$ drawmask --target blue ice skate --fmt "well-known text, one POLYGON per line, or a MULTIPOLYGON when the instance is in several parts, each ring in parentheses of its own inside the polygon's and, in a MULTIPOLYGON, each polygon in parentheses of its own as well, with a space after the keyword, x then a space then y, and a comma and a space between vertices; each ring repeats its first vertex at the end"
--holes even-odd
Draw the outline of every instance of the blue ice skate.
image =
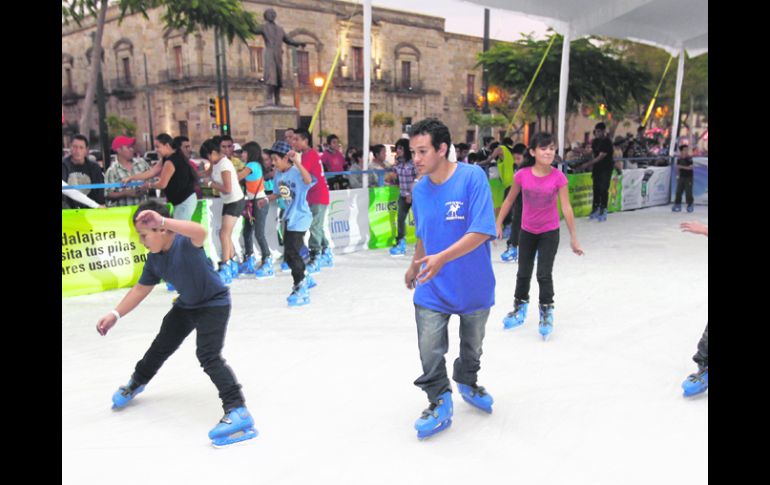
POLYGON ((598 208, 597 208, 593 210, 589 216, 589 219, 594 219, 592 220, 598 219, 598 217, 600 213, 600 209, 598 208))
POLYGON ((416 421, 414 426, 417 431, 417 437, 423 439, 433 435, 451 426, 453 411, 453 407, 451 391, 446 391, 438 397, 437 403, 431 403, 429 407, 424 410, 420 418, 416 421))
POLYGON ((218 272, 218 273, 223 284, 228 285, 232 284, 232 277, 229 270, 226 265, 223 265, 219 271, 218 272))
POLYGON ((672 211, 675 212, 681 212, 681 204, 674 204, 672 207, 672 211))
POLYGON ((275 274, 272 262, 272 258, 268 257, 265 261, 260 267, 256 269, 254 273, 257 279, 261 279, 274 278, 275 274))
POLYGON ((686 209, 688 213, 692 213, 694 211, 694 207, 693 204, 688 204, 687 209, 686 209))
POLYGON ((515 328, 523 324, 526 318, 528 306, 528 301, 525 301, 515 298, 513 311, 509 312, 503 320, 505 330, 515 328))
POLYGON ((219 448, 224 446, 254 438, 259 434, 254 427, 254 423, 253 419, 248 411, 245 407, 240 407, 232 410, 224 415, 220 422, 207 434, 212 441, 212 446, 219 448))
POLYGON ((227 263, 230 270, 231 276, 234 280, 235 279, 239 277, 239 264, 236 259, 232 259, 227 263))
POLYGON ((320 271, 320 263, 318 259, 311 259, 311 261, 306 264, 306 268, 307 272, 312 274, 319 273, 320 271))
POLYGON ((554 304, 540 304, 539 307, 540 313, 539 332, 542 336, 546 341, 553 330, 553 316, 554 304))
POLYGON ((319 258, 320 266, 321 268, 326 267, 334 267, 333 254, 331 249, 327 247, 322 252, 319 258))
POLYGON ((708 387, 708 368, 705 368, 696 373, 692 374, 681 384, 684 391, 684 397, 690 397, 705 392, 708 387))
POLYGON ((507 262, 517 261, 518 257, 518 252, 517 247, 513 246, 509 246, 506 251, 501 254, 502 261, 507 262))
POLYGON ((283 261, 281 264, 281 272, 290 272, 291 270, 291 269, 286 261, 283 261))
POLYGON ((599 222, 603 222, 607 220, 607 217, 608 211, 605 207, 605 209, 602 209, 597 217, 597 221, 599 222))
POLYGON ((406 242, 404 238, 398 240, 397 244, 390 248, 389 253, 390 255, 395 257, 400 256, 404 256, 406 252, 406 242))
POLYGON ((484 387, 475 385, 471 386, 465 384, 457 383, 458 389, 464 401, 488 413, 492 414, 492 405, 494 401, 491 395, 487 393, 484 387))
POLYGON ((317 282, 313 279, 311 275, 306 273, 305 278, 306 285, 308 290, 313 288, 317 286, 317 282))
POLYGON ((238 269, 239 273, 244 274, 254 274, 256 269, 255 259, 253 255, 249 255, 244 262, 240 264, 238 269))
POLYGON ((302 306, 310 303, 310 296, 308 291, 307 282, 304 280, 292 287, 292 292, 287 298, 288 306, 291 307, 302 306))
POLYGON ((139 385, 131 378, 126 386, 122 386, 113 394, 112 398, 113 404, 112 408, 117 409, 125 407, 133 398, 144 390, 145 385, 139 385))

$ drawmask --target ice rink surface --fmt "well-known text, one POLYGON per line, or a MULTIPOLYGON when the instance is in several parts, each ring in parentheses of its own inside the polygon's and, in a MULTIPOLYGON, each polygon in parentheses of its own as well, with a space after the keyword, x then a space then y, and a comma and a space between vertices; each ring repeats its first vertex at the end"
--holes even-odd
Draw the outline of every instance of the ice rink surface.
MULTIPOLYGON (((684 400, 679 384, 697 367, 691 359, 708 318, 708 238, 680 231, 679 222, 694 220, 708 223, 708 207, 698 206, 694 214, 672 213, 667 206, 610 215, 604 224, 583 218, 576 221, 579 240, 586 254, 580 258, 571 252, 564 222, 554 271, 555 325, 550 341, 544 342, 537 332, 537 306, 532 304, 524 326, 504 332, 501 321, 512 305, 517 265, 499 261, 505 244, 493 245, 493 263, 497 280, 496 300, 487 325, 479 381, 496 399, 491 416, 465 404, 455 389, 453 427, 425 441, 417 440, 413 424, 427 404, 426 396, 412 383, 421 373, 411 292, 402 283, 408 259, 390 257, 386 249, 336 255, 334 268, 321 270, 308 307, 286 308, 292 278, 287 272, 265 282, 242 276, 231 285, 233 307, 223 354, 239 380, 259 432, 257 438, 226 449, 212 449, 206 434, 223 415, 215 387, 196 362, 194 336, 189 337, 134 402, 119 412, 111 411, 111 394, 126 381, 156 334, 173 297, 161 284, 104 338, 94 330, 98 318, 116 305, 128 289, 62 300, 62 475, 64 484, 440 484, 705 484, 708 480, 708 394, 684 400)), ((458 353, 458 317, 451 317, 448 370, 458 353)), ((533 277, 531 297, 536 303, 538 287, 533 277)))

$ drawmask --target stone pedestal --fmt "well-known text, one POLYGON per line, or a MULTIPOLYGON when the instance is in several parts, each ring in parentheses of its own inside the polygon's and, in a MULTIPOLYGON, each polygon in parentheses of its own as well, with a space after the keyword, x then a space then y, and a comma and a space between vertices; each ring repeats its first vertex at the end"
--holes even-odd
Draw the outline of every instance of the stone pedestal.
POLYGON ((252 134, 254 138, 263 148, 270 148, 276 140, 283 140, 283 136, 278 134, 289 128, 296 128, 299 122, 298 111, 295 107, 282 105, 276 106, 270 105, 256 107, 250 110, 253 120, 253 127, 252 134))

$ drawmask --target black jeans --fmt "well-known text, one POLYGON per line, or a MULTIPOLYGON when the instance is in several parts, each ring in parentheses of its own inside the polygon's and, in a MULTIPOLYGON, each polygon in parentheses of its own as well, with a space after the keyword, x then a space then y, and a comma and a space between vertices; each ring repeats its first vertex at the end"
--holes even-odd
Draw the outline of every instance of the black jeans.
POLYGON ((300 250, 304 244, 304 239, 305 231, 300 232, 294 231, 286 231, 284 234, 284 261, 288 264, 291 269, 294 285, 300 283, 304 277, 305 271, 305 264, 303 259, 300 254, 300 250))
POLYGON ((241 386, 221 356, 231 305, 192 309, 184 309, 174 306, 165 316, 158 334, 143 357, 136 365, 132 379, 142 385, 147 384, 155 375, 163 364, 179 347, 192 330, 196 329, 196 355, 204 371, 208 374, 218 391, 225 412, 244 405, 244 398, 240 390, 241 386))
POLYGON ((399 196, 398 203, 397 230, 397 235, 396 242, 400 241, 401 239, 405 238, 405 221, 412 204, 406 201, 406 197, 402 196, 399 196))
POLYGON ((559 229, 536 235, 521 229, 519 245, 518 261, 519 265, 515 293, 515 297, 521 300, 529 301, 529 292, 536 251, 538 256, 537 265, 537 278, 539 286, 539 304, 552 304, 554 295, 552 272, 553 266, 559 243, 559 229))
POLYGON ((698 349, 697 353, 693 356, 693 360, 698 364, 700 370, 708 368, 708 323, 698 344, 698 349))
POLYGON ((258 208, 257 199, 246 201, 246 205, 251 206, 251 213, 254 219, 253 221, 244 216, 243 230, 244 246, 244 260, 253 254, 253 239, 256 238, 261 254, 261 261, 264 262, 270 255, 270 249, 265 234, 265 227, 269 209, 269 203, 266 203, 262 209, 258 208))
POLYGON ((683 177, 680 175, 677 182, 675 204, 681 204, 682 196, 684 192, 686 195, 686 200, 688 205, 692 205, 694 203, 693 190, 693 178, 689 177, 683 177))
POLYGON ((593 171, 592 175, 593 183, 593 209, 607 209, 608 205, 609 191, 612 175, 612 169, 608 170, 593 171))
MULTIPOLYGON (((506 217, 504 221, 504 225, 512 223, 511 232, 506 244, 510 247, 517 247, 519 244, 521 230, 522 210, 523 207, 522 202, 522 196, 521 191, 515 200, 514 204, 506 217)), ((505 191, 506 197, 510 189, 510 188, 505 191)))

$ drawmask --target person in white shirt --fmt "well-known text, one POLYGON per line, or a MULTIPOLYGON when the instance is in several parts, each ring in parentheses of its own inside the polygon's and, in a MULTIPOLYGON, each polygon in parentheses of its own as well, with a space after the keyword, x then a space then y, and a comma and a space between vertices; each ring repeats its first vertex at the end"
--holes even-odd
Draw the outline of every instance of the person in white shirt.
POLYGON ((222 152, 220 147, 212 138, 204 142, 200 148, 200 155, 209 160, 213 167, 211 177, 206 180, 206 185, 217 190, 223 202, 222 215, 222 222, 219 234, 222 250, 220 265, 220 272, 224 264, 229 264, 237 269, 237 262, 233 263, 235 259, 235 250, 232 241, 232 233, 238 217, 242 214, 245 207, 244 195, 239 183, 236 171, 232 163, 222 152))

